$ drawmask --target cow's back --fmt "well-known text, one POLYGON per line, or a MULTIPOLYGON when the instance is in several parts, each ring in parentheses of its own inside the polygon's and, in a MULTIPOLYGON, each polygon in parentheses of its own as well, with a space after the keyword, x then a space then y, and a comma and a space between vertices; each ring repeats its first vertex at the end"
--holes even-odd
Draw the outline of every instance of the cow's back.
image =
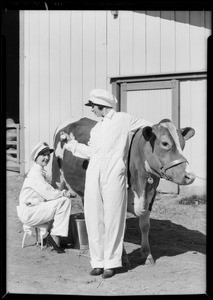
POLYGON ((93 120, 87 118, 83 118, 75 122, 69 124, 63 128, 60 129, 56 134, 54 142, 54 149, 56 150, 53 156, 52 169, 52 185, 56 188, 58 188, 58 184, 61 180, 61 175, 63 174, 65 181, 79 196, 83 197, 85 184, 85 174, 88 164, 88 160, 74 156, 71 152, 67 150, 63 150, 64 142, 60 140, 60 132, 64 131, 65 133, 70 134, 71 131, 79 143, 87 144, 89 140, 90 136, 90 132, 91 130, 97 122, 93 120), (61 153, 59 151, 61 148, 61 153))

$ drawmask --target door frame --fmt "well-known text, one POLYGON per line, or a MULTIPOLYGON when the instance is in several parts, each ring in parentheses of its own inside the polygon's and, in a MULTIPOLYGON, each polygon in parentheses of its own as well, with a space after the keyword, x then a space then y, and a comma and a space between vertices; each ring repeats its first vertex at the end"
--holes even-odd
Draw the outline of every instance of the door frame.
POLYGON ((110 83, 112 86, 112 92, 114 96, 119 100, 116 106, 116 111, 121 111, 121 85, 124 84, 122 87, 125 89, 125 84, 129 84, 131 83, 135 84, 140 83, 153 83, 154 86, 160 85, 160 81, 170 81, 175 84, 178 80, 178 83, 176 87, 174 86, 172 90, 173 94, 172 93, 172 98, 174 101, 174 111, 172 111, 172 116, 174 124, 179 128, 180 124, 180 117, 177 118, 177 114, 176 111, 180 112, 180 88, 179 88, 181 80, 190 80, 203 79, 207 79, 207 71, 196 71, 192 72, 172 73, 151 74, 147 75, 124 76, 110 77, 110 83))
POLYGON ((124 83, 131 83, 144 82, 172 80, 179 80, 179 81, 183 80, 187 80, 206 79, 207 77, 207 71, 196 71, 192 72, 187 72, 177 73, 179 72, 173 73, 167 73, 143 75, 127 76, 121 76, 111 77, 110 79, 110 83, 112 86, 112 92, 114 96, 118 99, 118 104, 117 102, 116 110, 119 111, 121 110, 121 101, 120 97, 121 91, 121 84, 124 83))
POLYGON ((142 82, 128 83, 122 83, 121 86, 120 108, 122 111, 126 111, 127 105, 127 91, 145 90, 164 89, 171 89, 172 91, 172 121, 178 129, 180 126, 180 85, 179 80, 177 80, 171 79, 173 80, 159 81, 142 82))

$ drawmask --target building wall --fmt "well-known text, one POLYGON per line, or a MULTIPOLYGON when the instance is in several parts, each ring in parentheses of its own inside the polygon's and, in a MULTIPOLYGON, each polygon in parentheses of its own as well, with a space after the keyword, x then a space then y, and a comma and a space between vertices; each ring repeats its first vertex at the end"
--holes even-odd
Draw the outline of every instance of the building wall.
MULTIPOLYGON (((59 124, 73 117, 85 116, 95 118, 88 108, 84 106, 84 102, 88 99, 89 91, 94 88, 111 89, 110 81, 111 77, 195 71, 205 71, 207 67, 207 38, 211 33, 211 12, 195 11, 118 11, 118 17, 114 18, 110 11, 20 11, 20 65, 21 85, 20 96, 21 137, 24 142, 21 153, 22 165, 22 172, 26 172, 29 167, 28 157, 33 146, 40 140, 46 140, 52 147, 54 131, 59 124)), ((205 130, 206 83, 202 82, 197 85, 189 81, 181 84, 181 123, 197 128, 198 115, 200 119, 198 132, 205 130), (199 100, 196 92, 199 88, 199 100)), ((198 150, 200 142, 205 146, 204 136, 198 133, 194 147, 198 150)), ((196 155, 193 148, 193 154, 188 150, 191 156, 196 155)))
MULTIPOLYGON (((184 152, 190 165, 195 172, 197 177, 193 184, 186 189, 198 187, 200 191, 206 188, 206 184, 207 148, 207 121, 206 117, 207 111, 207 83, 205 79, 200 80, 194 80, 192 81, 188 80, 180 82, 180 97, 181 101, 180 106, 180 121, 181 127, 185 127, 190 126, 195 129, 195 133, 194 137, 187 141, 185 147, 184 152)), ((185 187, 181 186, 181 190, 184 191, 185 187)))

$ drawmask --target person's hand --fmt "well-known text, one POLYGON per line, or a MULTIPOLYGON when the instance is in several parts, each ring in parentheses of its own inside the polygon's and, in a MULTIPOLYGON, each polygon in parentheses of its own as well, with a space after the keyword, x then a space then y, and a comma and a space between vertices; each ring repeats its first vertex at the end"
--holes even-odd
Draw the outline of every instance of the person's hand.
POLYGON ((65 190, 64 192, 64 196, 70 198, 74 198, 78 195, 73 191, 69 190, 65 190))
POLYGON ((60 134, 60 139, 64 141, 70 141, 74 139, 75 139, 75 138, 72 132, 70 132, 70 135, 62 131, 60 134))

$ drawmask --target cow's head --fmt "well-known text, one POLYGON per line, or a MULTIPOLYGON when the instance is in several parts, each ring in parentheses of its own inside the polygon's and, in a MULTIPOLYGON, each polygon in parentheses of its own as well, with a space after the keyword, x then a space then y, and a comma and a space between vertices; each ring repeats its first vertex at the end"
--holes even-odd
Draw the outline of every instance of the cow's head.
POLYGON ((181 185, 185 185, 190 184, 195 180, 195 176, 193 172, 187 170, 188 168, 188 163, 184 156, 182 151, 185 145, 185 141, 191 138, 195 133, 195 129, 188 127, 177 129, 171 121, 167 119, 164 119, 157 124, 152 127, 145 127, 142 132, 143 135, 146 141, 149 141, 152 151, 147 152, 148 157, 146 163, 146 169, 161 177, 174 182, 181 185))

